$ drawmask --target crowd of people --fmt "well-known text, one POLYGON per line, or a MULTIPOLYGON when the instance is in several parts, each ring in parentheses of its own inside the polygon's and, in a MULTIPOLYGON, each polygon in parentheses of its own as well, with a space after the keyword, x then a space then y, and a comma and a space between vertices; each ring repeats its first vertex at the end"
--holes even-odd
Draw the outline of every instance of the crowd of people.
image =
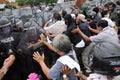
MULTIPOLYGON (((120 54, 120 1, 118 0, 115 3, 111 2, 106 3, 103 7, 98 7, 100 6, 94 8, 89 12, 87 5, 83 4, 83 6, 79 8, 79 12, 74 12, 74 11, 70 14, 67 13, 67 11, 63 10, 54 13, 52 18, 46 22, 41 31, 33 25, 32 24, 28 19, 28 23, 23 22, 22 19, 13 19, 11 16, 5 17, 0 18, 0 80, 27 80, 29 74, 32 73, 36 73, 40 76, 33 80, 119 80, 120 78, 120 58, 119 60, 120 54), (11 25, 14 24, 16 25, 11 25)), ((28 79, 31 80, 33 79, 28 79)))

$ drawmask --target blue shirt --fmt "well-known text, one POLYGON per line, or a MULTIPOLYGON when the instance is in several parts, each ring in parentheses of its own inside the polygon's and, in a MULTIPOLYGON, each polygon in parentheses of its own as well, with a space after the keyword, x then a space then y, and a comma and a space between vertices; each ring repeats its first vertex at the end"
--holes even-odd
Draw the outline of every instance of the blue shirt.
MULTIPOLYGON (((57 61, 54 66, 50 69, 49 73, 48 73, 50 77, 54 80, 63 80, 63 76, 61 72, 60 71, 60 70, 63 65, 61 62, 57 61)), ((78 80, 77 77, 74 76, 75 72, 75 70, 74 70, 69 74, 68 78, 69 76, 69 80, 78 80)))
MULTIPOLYGON (((82 32, 87 36, 90 37, 91 35, 91 34, 88 28, 88 25, 84 22, 85 23, 80 23, 79 27, 82 32)), ((87 46, 91 43, 89 42, 84 40, 85 42, 85 46, 87 46)))
MULTIPOLYGON (((60 70, 61 68, 64 64, 63 64, 59 61, 57 60, 53 67, 52 67, 48 73, 48 75, 52 78, 50 79, 57 80, 63 80, 63 75, 60 70)), ((78 79, 75 75, 76 72, 74 68, 71 73, 68 75, 69 79, 70 80, 78 80, 78 79)), ((73 58, 77 57, 73 55, 75 54, 71 51, 66 55, 71 55, 75 57, 73 58)))

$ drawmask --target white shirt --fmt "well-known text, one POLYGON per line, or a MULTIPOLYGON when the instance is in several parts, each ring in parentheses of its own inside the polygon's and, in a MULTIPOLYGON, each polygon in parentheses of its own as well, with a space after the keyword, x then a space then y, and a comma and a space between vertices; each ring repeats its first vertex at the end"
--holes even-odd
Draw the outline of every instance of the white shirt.
POLYGON ((63 3, 65 1, 63 0, 58 0, 57 3, 63 3))
POLYGON ((101 19, 104 20, 108 21, 108 26, 112 27, 112 29, 115 25, 115 23, 109 18, 106 17, 101 19))
POLYGON ((115 28, 112 28, 108 26, 109 27, 104 28, 100 33, 97 34, 99 35, 91 36, 90 39, 92 42, 98 42, 96 43, 103 42, 108 42, 112 43, 119 44, 119 41, 117 33, 114 29, 115 28))
MULTIPOLYGON (((91 73, 87 79, 88 80, 108 80, 107 77, 107 76, 95 73, 92 73, 92 75, 91 73)), ((112 80, 119 80, 120 79, 120 75, 116 76, 114 76, 112 80)))
POLYGON ((91 73, 87 79, 88 80, 107 80, 107 76, 101 75, 102 74, 92 73, 92 75, 91 73))

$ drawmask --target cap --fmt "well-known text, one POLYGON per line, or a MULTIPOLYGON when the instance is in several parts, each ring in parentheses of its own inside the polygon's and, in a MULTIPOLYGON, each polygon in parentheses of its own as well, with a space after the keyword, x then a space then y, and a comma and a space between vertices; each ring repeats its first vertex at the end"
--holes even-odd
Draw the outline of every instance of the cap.
POLYGON ((83 21, 84 22, 88 21, 86 20, 84 15, 82 14, 78 14, 77 18, 83 21))

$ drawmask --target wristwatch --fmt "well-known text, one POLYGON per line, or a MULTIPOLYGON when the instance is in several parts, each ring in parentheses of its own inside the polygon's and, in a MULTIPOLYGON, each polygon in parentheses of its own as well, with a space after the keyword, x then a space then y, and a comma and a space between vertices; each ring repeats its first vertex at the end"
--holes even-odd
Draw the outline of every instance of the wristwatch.
POLYGON ((64 74, 63 77, 64 78, 66 78, 68 76, 64 74))

